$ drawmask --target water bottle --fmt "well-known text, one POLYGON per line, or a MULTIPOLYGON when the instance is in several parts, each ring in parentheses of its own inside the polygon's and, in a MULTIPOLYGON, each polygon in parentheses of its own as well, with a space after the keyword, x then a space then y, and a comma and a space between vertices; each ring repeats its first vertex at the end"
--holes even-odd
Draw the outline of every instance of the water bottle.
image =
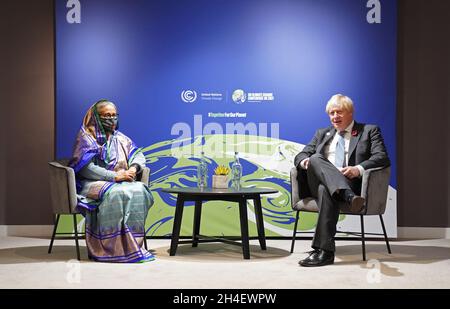
POLYGON ((234 189, 239 190, 241 187, 242 167, 242 166, 239 161, 239 159, 238 152, 235 152, 235 158, 233 163, 232 164, 232 185, 234 189))
POLYGON ((201 154, 201 158, 197 168, 197 184, 198 188, 202 189, 207 187, 208 168, 207 163, 205 159, 204 153, 202 150, 201 154))

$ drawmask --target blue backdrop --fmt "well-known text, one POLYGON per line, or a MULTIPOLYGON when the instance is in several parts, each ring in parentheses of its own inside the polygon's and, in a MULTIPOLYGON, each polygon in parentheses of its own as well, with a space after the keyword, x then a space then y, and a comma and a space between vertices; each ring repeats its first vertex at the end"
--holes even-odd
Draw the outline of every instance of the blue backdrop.
MULTIPOLYGON (((279 124, 279 140, 302 144, 308 144, 316 129, 330 125, 324 110, 327 101, 334 93, 344 93, 353 99, 356 107, 355 120, 380 125, 393 164, 391 185, 396 188, 396 27, 397 1, 382 1, 382 23, 370 25, 365 18, 369 10, 364 0, 170 0, 81 0, 81 23, 68 23, 66 16, 70 9, 66 7, 67 0, 56 0, 56 54, 57 86, 56 95, 57 157, 70 157, 75 136, 85 112, 92 103, 106 97, 118 105, 121 130, 140 146, 145 147, 179 137, 171 131, 175 123, 184 122, 194 128, 194 115, 201 115, 203 124, 214 122, 224 126, 231 122, 279 124), (243 118, 211 117, 212 113, 237 113, 246 114, 243 118), (233 102, 233 93, 241 88, 247 96, 245 102, 233 102), (252 93, 267 93, 266 100, 252 96, 252 93)), ((162 168, 160 161, 149 159, 148 163, 154 172, 162 168)), ((292 220, 278 220, 290 225, 292 220)))

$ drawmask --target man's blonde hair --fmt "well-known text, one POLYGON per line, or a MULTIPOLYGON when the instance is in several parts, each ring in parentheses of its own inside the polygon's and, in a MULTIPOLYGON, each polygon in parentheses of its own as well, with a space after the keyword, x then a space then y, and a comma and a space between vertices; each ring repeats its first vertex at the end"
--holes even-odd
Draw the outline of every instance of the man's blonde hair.
POLYGON ((330 111, 333 107, 336 107, 341 108, 351 113, 353 113, 354 112, 353 101, 347 96, 340 94, 336 94, 331 97, 326 106, 326 111, 328 115, 330 111))

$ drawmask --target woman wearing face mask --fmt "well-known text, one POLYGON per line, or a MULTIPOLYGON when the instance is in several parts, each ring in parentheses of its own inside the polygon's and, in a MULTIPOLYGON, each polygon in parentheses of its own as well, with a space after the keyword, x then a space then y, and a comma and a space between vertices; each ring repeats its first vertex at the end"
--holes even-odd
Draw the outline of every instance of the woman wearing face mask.
POLYGON ((76 174, 78 199, 78 210, 85 216, 86 232, 86 241, 89 258, 96 261, 107 262, 122 262, 126 263, 143 262, 154 260, 154 256, 142 247, 145 235, 145 222, 148 211, 153 204, 153 198, 148 187, 142 183, 135 181, 145 165, 145 157, 132 140, 118 130, 118 116, 116 106, 108 100, 100 100, 90 107, 85 116, 75 143, 73 157, 69 165, 73 168, 76 174))

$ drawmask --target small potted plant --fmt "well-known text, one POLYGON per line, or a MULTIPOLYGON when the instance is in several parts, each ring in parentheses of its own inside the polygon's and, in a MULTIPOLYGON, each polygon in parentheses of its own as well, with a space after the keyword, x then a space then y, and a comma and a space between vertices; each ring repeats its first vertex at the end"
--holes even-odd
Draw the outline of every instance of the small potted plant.
POLYGON ((214 171, 214 173, 212 181, 212 187, 215 188, 224 189, 228 188, 228 175, 230 171, 231 170, 227 167, 222 165, 217 167, 214 171))

